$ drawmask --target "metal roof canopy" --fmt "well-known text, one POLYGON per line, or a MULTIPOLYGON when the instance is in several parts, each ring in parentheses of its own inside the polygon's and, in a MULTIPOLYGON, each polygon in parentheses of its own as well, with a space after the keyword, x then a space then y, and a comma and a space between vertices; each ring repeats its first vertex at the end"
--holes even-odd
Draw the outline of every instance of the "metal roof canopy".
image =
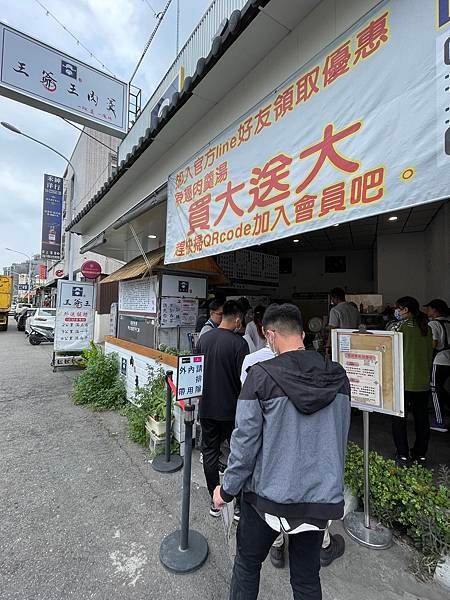
MULTIPOLYGON (((216 64, 208 71, 203 63, 203 74, 198 75, 195 85, 187 98, 180 95, 178 104, 172 107, 173 114, 163 114, 155 131, 149 130, 150 140, 141 139, 141 144, 133 148, 133 152, 119 166, 118 172, 110 178, 100 191, 74 219, 67 229, 80 234, 84 234, 94 227, 99 215, 107 211, 112 211, 115 220, 121 216, 113 211, 127 195, 134 182, 142 176, 181 138, 222 99, 225 94, 232 89, 253 70, 266 55, 270 53, 313 8, 319 4, 321 0, 306 0, 294 3, 290 0, 270 1, 245 27, 238 37, 228 45, 216 64), (142 151, 139 146, 150 144, 142 151)), ((167 181, 169 173, 161 173, 160 185, 167 181)), ((250 1, 246 4, 255 6, 262 3, 250 1)), ((225 44, 229 34, 224 32, 225 44)))

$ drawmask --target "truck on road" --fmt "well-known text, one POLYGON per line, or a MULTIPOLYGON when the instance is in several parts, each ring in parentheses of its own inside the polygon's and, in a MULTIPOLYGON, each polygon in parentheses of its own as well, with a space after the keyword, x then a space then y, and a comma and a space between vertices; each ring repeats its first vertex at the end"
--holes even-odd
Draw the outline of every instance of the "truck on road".
POLYGON ((11 305, 12 301, 13 287, 13 278, 10 276, 0 276, 0 331, 6 331, 8 327, 8 318, 11 305))

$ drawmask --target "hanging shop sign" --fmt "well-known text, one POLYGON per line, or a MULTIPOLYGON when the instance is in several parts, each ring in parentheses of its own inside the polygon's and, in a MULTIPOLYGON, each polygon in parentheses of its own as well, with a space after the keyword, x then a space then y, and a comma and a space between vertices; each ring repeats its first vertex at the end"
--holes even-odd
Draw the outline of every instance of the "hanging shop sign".
POLYGON ((446 198, 450 184, 450 118, 448 112, 450 61, 450 24, 444 21, 441 29, 436 28, 436 3, 432 0, 391 0, 383 2, 195 155, 169 177, 167 226, 166 263, 180 262, 266 242, 339 223, 446 198))
POLYGON ((84 277, 88 279, 95 279, 101 275, 102 269, 100 264, 96 261, 92 260, 88 260, 82 264, 81 268, 81 272, 84 277))
POLYGON ((118 304, 119 312, 124 312, 155 315, 157 310, 157 277, 148 277, 146 278, 119 282, 119 300, 118 304))
POLYGON ((57 297, 54 346, 54 351, 79 351, 89 347, 90 342, 94 336, 94 303, 95 289, 93 283, 73 281, 68 281, 59 279, 57 283, 57 297))
POLYGON ((63 187, 63 179, 54 175, 44 174, 43 212, 42 221, 41 250, 41 258, 46 259, 59 260, 61 257, 61 241, 62 219, 63 187))
POLYGON ((0 22, 0 94, 20 102, 80 123, 100 131, 123 138, 127 131, 128 105, 128 88, 127 84, 64 53, 0 22))

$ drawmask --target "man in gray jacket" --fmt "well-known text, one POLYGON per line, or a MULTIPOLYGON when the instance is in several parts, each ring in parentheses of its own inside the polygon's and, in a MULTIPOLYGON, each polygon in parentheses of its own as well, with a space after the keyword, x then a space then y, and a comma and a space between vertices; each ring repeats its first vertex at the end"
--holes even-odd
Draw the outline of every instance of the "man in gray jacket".
POLYGON ((231 438, 231 453, 222 486, 214 491, 214 503, 218 508, 243 492, 241 518, 237 532, 237 548, 229 600, 254 600, 258 595, 261 566, 280 531, 288 535, 291 581, 295 600, 318 600, 322 598, 320 580, 320 554, 324 531, 328 521, 342 518, 344 509, 343 486, 344 464, 350 418, 350 385, 343 367, 317 354, 304 349, 301 314, 296 306, 286 305, 268 307, 262 323, 270 346, 276 355, 273 359, 251 367, 239 398, 236 417, 236 427, 231 438))

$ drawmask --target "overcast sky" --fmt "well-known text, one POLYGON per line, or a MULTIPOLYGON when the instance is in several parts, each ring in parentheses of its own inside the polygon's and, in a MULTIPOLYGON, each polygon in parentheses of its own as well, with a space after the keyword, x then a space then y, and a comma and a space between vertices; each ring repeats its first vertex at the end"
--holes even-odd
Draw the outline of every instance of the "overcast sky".
MULTIPOLYGON (((2 267, 21 260, 19 255, 6 251, 5 246, 31 254, 40 252, 43 173, 62 174, 66 165, 58 156, 31 142, 0 127, 0 275, 3 271, 2 267)), ((40 0, 44 5, 99 59, 120 79, 128 81, 156 22, 152 9, 157 12, 162 10, 167 0, 57 0, 40 0)), ((102 68, 76 41, 41 8, 36 0, 0 0, 0 20, 97 68, 102 68)), ((77 131, 59 118, 0 96, 0 121, 10 122, 25 132, 45 142, 69 158, 78 136, 77 131)), ((175 57, 176 43, 176 0, 172 4, 148 52, 133 83, 141 87, 144 104, 162 78, 175 57)), ((184 43, 212 0, 180 0, 180 46, 184 43)))

